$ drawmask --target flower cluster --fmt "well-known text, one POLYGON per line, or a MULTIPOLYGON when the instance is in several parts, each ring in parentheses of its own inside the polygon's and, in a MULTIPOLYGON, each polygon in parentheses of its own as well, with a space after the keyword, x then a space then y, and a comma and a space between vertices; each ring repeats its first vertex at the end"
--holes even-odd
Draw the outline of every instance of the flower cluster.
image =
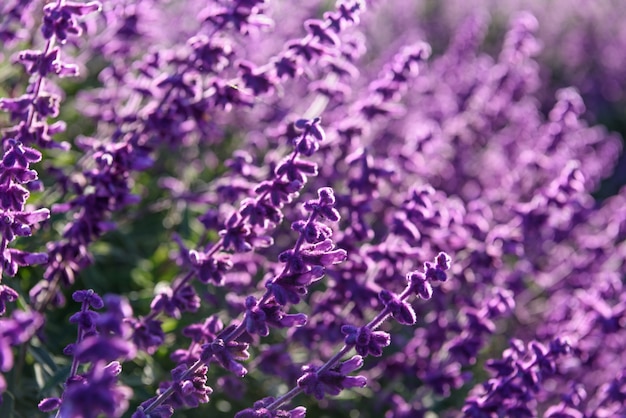
POLYGON ((484 392, 470 397, 466 401, 463 413, 469 417, 480 417, 493 415, 526 416, 533 416, 533 403, 537 395, 542 389, 542 383, 557 372, 555 361, 559 357, 568 353, 571 348, 569 342, 560 340, 552 341, 548 349, 539 343, 531 342, 526 349, 519 340, 513 340, 510 348, 505 350, 501 360, 491 360, 487 362, 486 366, 495 372, 495 376, 483 385, 484 392))
POLYGON ((59 409, 62 416, 96 417, 101 413, 111 416, 119 416, 128 406, 128 401, 132 395, 132 389, 118 384, 118 375, 123 371, 119 359, 132 359, 136 353, 135 346, 128 342, 130 328, 124 321, 133 314, 126 300, 114 295, 107 295, 104 300, 91 289, 75 291, 72 296, 73 300, 81 304, 81 310, 70 317, 69 322, 78 326, 78 336, 75 343, 68 344, 62 352, 73 357, 70 373, 65 383, 65 389, 61 398, 56 397, 46 398, 39 403, 39 409, 45 412, 59 409), (91 364, 84 373, 79 373, 80 364, 91 364), (107 312, 100 314, 91 309, 100 309, 106 306, 107 312))

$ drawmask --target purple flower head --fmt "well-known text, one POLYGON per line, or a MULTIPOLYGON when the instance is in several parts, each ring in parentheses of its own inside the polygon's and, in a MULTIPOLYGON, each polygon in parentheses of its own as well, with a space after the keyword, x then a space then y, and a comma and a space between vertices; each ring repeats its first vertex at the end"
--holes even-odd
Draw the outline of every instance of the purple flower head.
POLYGON ((336 34, 329 30, 331 26, 326 26, 324 22, 320 20, 316 19, 311 19, 304 22, 305 27, 310 34, 318 38, 322 44, 327 44, 334 47, 339 46, 340 41, 336 34))
POLYGON ((267 16, 261 13, 265 7, 265 0, 246 0, 237 2, 232 6, 217 7, 211 4, 200 12, 199 19, 212 23, 218 27, 233 26, 236 30, 245 35, 253 29, 265 28, 273 26, 274 22, 267 16))
POLYGON ((257 334, 261 336, 267 336, 269 333, 269 325, 279 328, 299 327, 304 325, 308 317, 304 314, 286 314, 283 310, 282 305, 273 301, 267 302, 260 306, 257 305, 257 300, 252 296, 248 296, 245 301, 246 309, 246 316, 245 320, 246 326, 246 331, 251 334, 257 334))
POLYGON ((558 356, 570 354, 572 351, 572 344, 568 338, 558 337, 549 342, 549 347, 547 351, 552 356, 558 356))
POLYGON ((468 397, 463 411, 467 416, 489 416, 489 414, 504 414, 510 416, 535 416, 536 398, 544 390, 543 385, 546 379, 557 374, 556 360, 568 352, 569 342, 560 339, 553 342, 554 350, 548 349, 541 344, 535 341, 530 342, 527 347, 519 340, 511 340, 510 348, 504 351, 502 359, 487 361, 486 366, 495 372, 495 376, 483 384, 483 389, 468 397))
MULTIPOLYGON (((300 258, 305 265, 320 265, 326 267, 343 262, 347 259, 347 253, 344 249, 338 248, 334 248, 334 243, 329 239, 313 244, 303 245, 300 254, 300 258)), ((300 271, 299 263, 297 262, 290 266, 291 271, 300 271)))
POLYGON ((302 313, 294 314, 288 314, 283 311, 283 306, 275 301, 266 302, 262 307, 262 309, 265 313, 267 323, 272 326, 278 328, 283 328, 300 327, 306 324, 308 316, 302 313))
POLYGON ((244 223, 244 221, 240 213, 236 212, 226 221, 226 228, 220 231, 223 241, 223 245, 226 250, 230 249, 236 252, 248 252, 252 250, 253 246, 248 241, 252 235, 252 231, 250 227, 244 223))
POLYGON ((75 373, 78 362, 88 362, 95 363, 99 361, 111 361, 121 358, 129 359, 134 357, 136 350, 135 346, 125 339, 130 336, 131 326, 125 321, 132 316, 132 311, 127 301, 123 298, 113 295, 107 295, 104 302, 92 289, 75 291, 72 296, 75 301, 81 303, 81 310, 70 317, 70 322, 78 325, 79 335, 77 342, 70 344, 64 349, 64 353, 74 357, 73 373, 75 373), (99 314, 89 309, 92 308, 99 309, 106 305, 108 311, 103 314, 99 314))
POLYGON ((360 21, 360 14, 366 10, 366 2, 362 0, 343 0, 337 3, 337 10, 333 12, 328 12, 324 14, 324 18, 329 22, 330 26, 335 32, 339 32, 349 26, 358 25, 360 21))
POLYGON ((410 292, 418 295, 425 300, 431 299, 433 290, 430 281, 437 281, 442 282, 447 280, 447 276, 446 271, 450 269, 451 260, 449 256, 443 252, 438 254, 434 264, 429 262, 424 263, 423 272, 417 271, 410 272, 406 276, 410 292))
MULTIPOLYGON (((263 195, 268 195, 267 204, 270 204, 276 208, 282 208, 284 204, 291 203, 293 199, 303 187, 304 183, 298 179, 292 180, 279 178, 272 181, 265 181, 255 188, 255 193, 263 195)), ((274 215, 271 210, 268 214, 272 215, 276 220, 278 215, 274 215)), ((306 176, 302 177, 306 179, 306 176)))
MULTIPOLYGON (((61 51, 59 47, 55 45, 47 54, 42 51, 28 50, 21 51, 17 56, 17 61, 26 66, 26 70, 31 74, 38 74, 43 77, 47 76, 50 72, 62 77, 74 77, 78 75, 78 66, 61 61, 61 51)), ((58 108, 58 104, 55 104, 55 108, 58 108)), ((58 96, 53 96, 58 100, 58 96)))
POLYGON ((74 355, 80 362, 90 362, 94 363, 102 360, 107 362, 121 358, 130 359, 134 357, 136 353, 136 349, 134 345, 122 338, 117 337, 105 338, 101 336, 91 336, 86 338, 75 346, 74 355))
POLYGON ((208 366, 202 366, 189 375, 187 372, 187 367, 184 365, 179 365, 171 371, 173 382, 165 384, 163 384, 158 391, 162 392, 173 386, 174 393, 168 402, 173 408, 188 407, 196 407, 201 403, 205 403, 209 402, 209 396, 214 390, 207 385, 207 379, 206 374, 208 370, 208 366))
POLYGON ((261 336, 266 336, 269 334, 269 330, 268 326, 266 322, 266 315, 264 311, 257 306, 257 299, 253 296, 248 296, 245 301, 246 311, 245 321, 246 323, 246 331, 251 334, 257 334, 261 336))
POLYGON ((300 159, 287 157, 280 162, 275 169, 275 173, 277 176, 281 176, 285 175, 290 182, 296 182, 303 185, 307 182, 308 176, 316 176, 318 173, 318 167, 315 163, 300 159))
POLYGON ((60 398, 53 397, 51 398, 46 398, 39 402, 38 407, 42 412, 50 412, 56 410, 61 406, 61 402, 62 402, 60 398))
POLYGON ((420 298, 427 300, 432 297, 433 291, 431 284, 429 283, 425 274, 418 271, 414 271, 407 274, 407 280, 410 285, 412 293, 416 293, 420 298))
POLYGON ((100 296, 91 289, 87 290, 78 290, 72 294, 72 299, 77 302, 82 303, 89 306, 94 309, 100 309, 104 307, 104 302, 100 296))
POLYGON ((115 335, 123 337, 129 337, 132 332, 132 328, 129 322, 133 316, 133 312, 131 306, 126 298, 111 294, 104 295, 104 303, 106 307, 106 311, 100 314, 97 320, 99 331, 105 335, 115 335))
POLYGON ((98 362, 91 367, 88 373, 81 378, 69 382, 63 396, 60 412, 60 416, 73 416, 87 418, 95 418, 102 414, 112 417, 121 417, 128 407, 128 402, 132 395, 132 389, 118 384, 117 377, 121 370, 120 363, 114 362, 106 365, 102 362, 98 362))
POLYGON ((320 127, 321 121, 320 117, 310 120, 300 119, 295 122, 295 127, 304 131, 302 135, 296 139, 296 150, 306 156, 312 156, 319 148, 319 143, 325 141, 325 135, 324 130, 320 127))
POLYGON ((183 335, 190 338, 195 342, 205 341, 210 342, 214 341, 219 333, 223 330, 224 326, 219 317, 212 315, 201 324, 193 324, 188 326, 183 329, 183 335))
POLYGON ((379 299, 385 306, 394 318, 400 323, 406 325, 414 325, 417 319, 415 312, 410 304, 402 300, 392 293, 385 289, 383 289, 379 294, 379 299))
POLYGON ((195 250, 189 250, 188 255, 189 259, 196 270, 198 275, 198 279, 203 283, 208 283, 211 281, 218 285, 223 283, 224 276, 233 266, 230 255, 225 253, 218 253, 211 256, 207 256, 206 253, 202 253, 195 250))
MULTIPOLYGON (((1 163, 5 168, 18 167, 26 169, 30 163, 35 163, 40 161, 42 157, 40 152, 32 148, 25 146, 19 141, 11 139, 7 141, 8 145, 7 150, 6 150, 1 163)), ((6 101, 0 101, 0 108, 7 103, 6 101)))
POLYGON ((440 281, 442 282, 447 280, 447 276, 444 269, 439 268, 439 266, 434 267, 431 263, 425 262, 425 274, 427 279, 435 281, 440 281))
POLYGON ((188 43, 193 50, 193 54, 190 60, 198 70, 204 73, 218 72, 228 65, 230 56, 232 55, 232 47, 228 41, 224 39, 210 39, 204 35, 198 35, 189 39, 188 43))
POLYGON ((237 361, 246 360, 251 356, 247 350, 249 346, 247 343, 242 343, 234 341, 225 342, 221 339, 217 339, 209 344, 204 344, 202 347, 201 360, 205 362, 214 357, 221 366, 238 376, 242 377, 246 375, 248 371, 237 361))
POLYGON ((130 321, 133 331, 133 335, 132 339, 137 348, 145 351, 151 354, 155 352, 159 346, 161 346, 165 340, 165 335, 161 326, 163 322, 149 318, 139 320, 130 321))
POLYGON ((19 267, 28 266, 47 263, 48 257, 46 253, 31 253, 13 249, 6 249, 4 254, 0 255, 3 259, 3 265, 0 265, 0 270, 4 269, 4 271, 7 275, 12 277, 16 275, 19 267))
POLYGON ((346 345, 354 345, 357 353, 361 356, 365 357, 369 355, 380 357, 382 354, 384 347, 389 346, 391 339, 390 335, 383 331, 373 331, 367 327, 356 327, 348 325, 341 326, 341 332, 346 336, 344 340, 346 345))
POLYGON ((99 315, 96 312, 88 310, 82 310, 72 315, 69 319, 69 322, 73 324, 78 324, 79 327, 89 334, 95 333, 96 321, 99 315))
POLYGON ((285 274, 266 284, 267 288, 271 291, 273 296, 280 305, 285 305, 288 303, 296 304, 300 301, 302 296, 306 295, 308 291, 307 289, 312 283, 321 279, 325 274, 323 266, 312 266, 311 268, 303 271, 285 274))
POLYGON ((305 246, 298 252, 291 250, 285 251, 279 255, 279 261, 286 264, 289 272, 298 273, 304 273, 308 267, 321 267, 339 263, 345 260, 347 256, 346 251, 342 249, 332 249, 334 245, 330 239, 328 239, 318 243, 305 246))
POLYGON ((304 62, 312 63, 322 57, 334 54, 334 50, 324 45, 315 38, 307 40, 304 39, 300 40, 294 40, 288 41, 285 45, 289 53, 294 55, 304 62))
POLYGON ((272 91, 276 82, 269 74, 258 70, 253 64, 247 61, 240 61, 238 64, 240 76, 246 88, 252 91, 255 96, 259 96, 263 94, 266 94, 272 91))
MULTIPOLYGON (((37 179, 37 173, 29 168, 29 164, 41 160, 41 153, 13 139, 7 139, 5 147, 5 151, 0 164, 0 235, 1 239, 0 250, 0 271, 10 276, 16 275, 19 267, 45 263, 49 259, 46 253, 31 253, 7 247, 17 237, 30 236, 35 225, 49 218, 50 214, 48 209, 30 210, 25 209, 26 201, 30 194, 24 185, 37 179)), ((7 101, 0 102, 0 107, 6 107, 7 101)), ((6 296, 3 300, 8 300, 8 293, 3 292, 6 296)))
POLYGON ((299 64, 295 57, 287 56, 282 56, 273 62, 275 72, 278 78, 283 79, 294 78, 302 74, 303 70, 299 64))
POLYGON ((298 232, 302 234, 306 242, 314 244, 325 240, 330 238, 333 232, 331 228, 324 224, 320 222, 316 221, 308 222, 301 220, 294 222, 291 226, 293 230, 298 232))
POLYGON ((347 376, 347 374, 361 367, 363 363, 362 356, 354 356, 353 358, 342 363, 330 369, 319 372, 317 367, 310 365, 303 367, 303 374, 298 380, 297 385, 303 390, 305 394, 312 395, 319 400, 323 399, 326 394, 333 395, 339 394, 343 389, 347 389, 355 387, 365 387, 367 383, 367 379, 362 376, 347 376))
POLYGON ((44 6, 44 24, 42 28, 43 35, 47 40, 55 36, 63 44, 69 36, 80 36, 82 32, 82 28, 77 21, 77 17, 93 13, 101 10, 102 6, 99 1, 94 1, 87 3, 81 3, 71 1, 51 3, 44 6))
POLYGON ((317 214, 324 219, 327 219, 331 222, 337 222, 340 220, 340 216, 338 212, 334 207, 335 201, 334 191, 329 187, 325 187, 318 190, 318 199, 307 201, 304 205, 305 210, 317 214))
POLYGON ((182 312, 194 312, 198 310, 200 306, 200 299, 191 285, 187 284, 177 288, 175 293, 174 288, 167 286, 161 288, 160 293, 156 296, 151 304, 151 310, 157 312, 165 312, 168 316, 180 319, 182 312))
POLYGON ((242 203, 241 215, 248 217, 249 221, 251 225, 258 225, 265 229, 269 228, 272 225, 280 224, 283 218, 282 212, 272 204, 269 204, 265 201, 258 202, 253 199, 248 199, 242 203))

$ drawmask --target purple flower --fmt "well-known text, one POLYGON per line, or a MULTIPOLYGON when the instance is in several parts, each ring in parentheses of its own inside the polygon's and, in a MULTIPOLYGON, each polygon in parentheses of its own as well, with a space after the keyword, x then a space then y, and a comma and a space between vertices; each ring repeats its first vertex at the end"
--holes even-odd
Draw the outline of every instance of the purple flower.
MULTIPOLYGON (((18 237, 30 236, 34 227, 39 223, 49 218, 50 214, 47 209, 27 210, 25 205, 30 193, 24 186, 37 179, 37 173, 29 168, 30 164, 41 160, 41 154, 37 151, 14 139, 7 139, 4 154, 0 163, 0 238, 0 272, 4 272, 11 277, 17 274, 18 267, 45 263, 48 259, 46 253, 34 253, 8 248, 8 245, 18 237)), ((0 108, 6 107, 7 101, 0 102, 0 108)), ((10 300, 5 290, 3 300, 10 300)))
POLYGON ((236 252, 247 252, 252 250, 253 246, 248 241, 252 234, 250 227, 243 222, 243 217, 237 212, 230 217, 226 223, 226 229, 219 232, 222 237, 224 248, 228 250, 233 250, 236 252))
POLYGON ((303 271, 285 274, 266 284, 267 288, 271 291, 274 297, 279 304, 284 305, 288 303, 296 304, 300 301, 302 296, 307 294, 307 288, 313 283, 321 279, 324 275, 324 268, 321 266, 312 266, 311 268, 303 271))
POLYGON ((165 341, 165 335, 161 326, 162 322, 160 321, 149 318, 143 318, 139 320, 131 320, 133 331, 133 342, 138 348, 151 354, 165 341))
POLYGON ((209 395, 213 392, 212 388, 206 385, 207 381, 206 375, 208 368, 205 366, 199 368, 190 375, 185 374, 187 369, 184 365, 180 365, 172 370, 172 374, 173 382, 161 385, 160 389, 161 393, 171 387, 175 390, 173 396, 167 401, 173 408, 179 408, 183 406, 188 407, 196 407, 201 403, 205 403, 209 402, 209 395))
POLYGON ((127 359, 134 358, 136 351, 134 345, 124 339, 115 337, 109 338, 98 336, 90 336, 79 343, 74 350, 74 355, 80 362, 90 362, 94 363, 103 360, 108 362, 122 358, 127 359))
POLYGON ((42 412, 50 412, 56 410, 61 406, 61 402, 62 402, 60 398, 53 397, 51 398, 46 398, 39 402, 38 407, 42 412))
POLYGON ((257 300, 252 296, 248 296, 245 301, 246 311, 245 323, 247 332, 251 334, 257 334, 261 336, 265 336, 269 335, 269 325, 280 328, 286 328, 303 326, 307 320, 306 314, 286 314, 283 309, 284 304, 277 303, 272 301, 263 304, 259 307, 257 300))
POLYGON ((73 416, 87 418, 95 418, 102 414, 112 417, 121 417, 128 407, 128 402, 132 395, 132 390, 117 383, 117 377, 121 370, 120 364, 116 362, 106 364, 101 361, 92 366, 87 374, 69 382, 63 396, 60 411, 61 416, 73 416))
POLYGON ((164 312, 169 316, 175 318, 180 318, 182 312, 194 312, 198 310, 200 306, 200 299, 191 285, 176 286, 176 282, 174 288, 168 287, 162 288, 160 293, 155 297, 150 307, 153 312, 164 312))
POLYGON ((319 400, 323 399, 326 394, 333 395, 339 394, 343 389, 347 389, 355 387, 364 387, 367 383, 367 379, 362 376, 347 376, 347 374, 361 367, 363 362, 361 356, 354 356, 353 358, 342 363, 328 370, 319 371, 317 367, 311 365, 303 367, 303 375, 297 380, 298 387, 302 389, 305 394, 312 395, 319 400))
POLYGON ((49 40, 52 36, 56 36, 60 42, 64 43, 69 36, 80 36, 82 33, 82 29, 75 18, 96 12, 100 11, 102 6, 99 2, 95 1, 87 3, 81 3, 68 1, 61 3, 53 3, 47 4, 44 8, 44 24, 42 28, 42 32, 45 38, 49 40))
POLYGON ((217 285, 222 285, 225 273, 227 272, 232 268, 233 264, 230 255, 223 253, 214 254, 210 257, 206 256, 206 254, 198 252, 194 250, 189 250, 188 256, 198 275, 198 279, 203 283, 208 283, 212 281, 217 285))
POLYGON ((371 355, 377 357, 381 357, 383 348, 389 345, 391 341, 391 338, 389 334, 383 331, 373 331, 366 327, 362 327, 358 328, 350 325, 345 325, 341 327, 341 332, 346 335, 345 340, 346 345, 354 345, 357 353, 364 357, 371 355))
POLYGON ((502 360, 492 360, 487 362, 487 367, 496 371, 495 377, 484 383, 482 393, 469 396, 463 409, 464 413, 469 416, 487 416, 494 413, 515 416, 535 416, 534 410, 536 405, 536 398, 543 389, 542 384, 547 378, 556 374, 557 370, 555 362, 557 358, 567 353, 570 346, 567 341, 559 340, 552 342, 553 349, 547 349, 539 343, 534 341, 528 344, 528 350, 519 340, 512 340, 509 349, 505 350, 502 360))
POLYGON ((247 360, 250 355, 247 350, 250 344, 233 341, 225 342, 221 339, 217 339, 209 344, 203 344, 202 349, 201 359, 206 362, 213 357, 224 368, 241 377, 245 376, 248 372, 246 368, 241 365, 238 361, 247 360))
POLYGON ((401 324, 408 325, 414 325, 417 319, 415 312, 410 304, 402 300, 387 290, 383 289, 379 294, 379 299, 384 305, 395 319, 401 324))
POLYGON ((100 309, 104 307, 104 303, 101 297, 91 289, 87 290, 81 290, 75 291, 72 295, 72 299, 77 302, 82 303, 86 306, 89 306, 95 309, 100 309))

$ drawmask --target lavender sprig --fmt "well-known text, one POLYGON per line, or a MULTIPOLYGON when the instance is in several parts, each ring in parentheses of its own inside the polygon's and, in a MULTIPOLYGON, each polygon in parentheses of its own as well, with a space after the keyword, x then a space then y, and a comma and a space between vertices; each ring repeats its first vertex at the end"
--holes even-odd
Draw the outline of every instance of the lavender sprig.
MULTIPOLYGON (((150 313, 135 323, 135 340, 138 346, 148 351, 154 351, 163 341, 159 322, 155 319, 160 312, 174 312, 194 309, 184 301, 194 297, 195 293, 189 284, 195 276, 204 283, 211 281, 219 285, 223 275, 232 265, 227 254, 221 251, 247 252, 253 249, 252 239, 259 241, 254 229, 255 226, 263 228, 278 224, 282 219, 281 209, 285 203, 289 203, 298 192, 303 188, 308 176, 317 174, 317 165, 297 157, 301 155, 310 156, 320 147, 318 143, 324 139, 324 133, 320 125, 321 120, 316 118, 308 121, 300 119, 296 124, 303 132, 294 142, 295 150, 276 167, 273 178, 262 183, 256 189, 257 197, 244 200, 239 210, 230 216, 224 229, 220 231, 220 239, 205 252, 187 250, 186 254, 191 270, 168 291, 164 291, 153 300, 150 313), (180 298, 181 292, 191 292, 188 297, 180 298)), ((261 236, 262 242, 271 243, 271 237, 261 236)))
POLYGON ((130 328, 126 321, 132 312, 126 300, 109 294, 103 299, 91 289, 77 291, 73 293, 73 300, 82 304, 80 311, 70 317, 70 322, 78 325, 78 333, 76 342, 68 345, 64 350, 64 354, 72 356, 72 362, 69 375, 65 382, 65 386, 62 396, 43 399, 39 404, 39 409, 45 412, 57 411, 56 417, 82 416, 95 418, 103 413, 111 417, 120 417, 128 406, 128 401, 132 395, 132 390, 125 386, 119 385, 117 377, 123 369, 118 359, 130 359, 134 357, 136 349, 128 340, 130 328), (92 363, 86 373, 79 373, 79 365, 92 363), (100 314, 91 309, 101 309, 106 306, 107 312, 100 314))
MULTIPOLYGON (((335 201, 332 189, 323 188, 318 191, 318 199, 309 201, 303 206, 310 213, 305 222, 295 222, 291 228, 299 232, 299 236, 292 250, 282 252, 278 259, 285 264, 283 270, 266 284, 266 293, 258 300, 250 295, 246 300, 246 312, 244 318, 238 325, 229 327, 219 333, 214 341, 203 345, 198 359, 187 369, 176 374, 176 382, 171 385, 151 402, 147 402, 135 413, 134 417, 150 417, 150 413, 157 410, 172 396, 179 392, 193 376, 202 376, 206 371, 206 366, 211 362, 216 362, 240 377, 244 376, 248 371, 235 360, 244 360, 248 358, 247 348, 249 344, 235 342, 245 333, 265 336, 269 334, 268 325, 282 327, 297 327, 306 324, 306 315, 300 314, 292 315, 282 312, 282 308, 288 303, 298 303, 310 285, 322 278, 325 267, 339 263, 346 258, 345 250, 334 249, 327 230, 316 218, 323 218, 335 223, 341 218, 334 208, 335 201)), ((186 406, 196 406, 198 404, 185 402, 186 406)), ((208 397, 203 397, 202 402, 208 402, 208 397)))
MULTIPOLYGON (((348 325, 342 326, 342 333, 346 334, 344 346, 320 367, 306 366, 295 387, 283 395, 262 407, 268 411, 276 411, 284 404, 303 392, 310 395, 314 395, 316 399, 320 400, 327 394, 337 395, 341 390, 353 387, 364 387, 368 381, 363 377, 349 377, 347 374, 361 367, 363 363, 363 357, 368 355, 379 356, 383 348, 391 343, 391 338, 388 333, 375 330, 388 318, 392 317, 402 324, 407 325, 413 325, 416 321, 415 312, 407 300, 414 295, 426 300, 432 298, 432 287, 429 281, 447 281, 446 271, 450 268, 450 257, 444 253, 439 253, 434 264, 426 263, 422 271, 416 270, 406 275, 408 285, 398 296, 384 289, 380 292, 379 297, 385 307, 379 314, 364 326, 360 328, 348 325), (359 354, 340 364, 341 359, 354 347, 359 354)), ((253 417, 261 412, 260 409, 246 409, 238 413, 235 418, 246 418, 253 417)))
POLYGON ((487 367, 495 371, 495 376, 483 385, 484 392, 468 397, 463 411, 465 417, 484 417, 492 414, 516 416, 534 416, 535 414, 532 410, 534 400, 542 389, 542 383, 547 379, 557 373, 557 367, 555 361, 560 357, 569 353, 571 349, 570 341, 559 339, 550 342, 548 349, 538 342, 532 341, 526 349, 520 340, 513 340, 509 349, 505 350, 502 360, 492 360, 487 363, 487 367))

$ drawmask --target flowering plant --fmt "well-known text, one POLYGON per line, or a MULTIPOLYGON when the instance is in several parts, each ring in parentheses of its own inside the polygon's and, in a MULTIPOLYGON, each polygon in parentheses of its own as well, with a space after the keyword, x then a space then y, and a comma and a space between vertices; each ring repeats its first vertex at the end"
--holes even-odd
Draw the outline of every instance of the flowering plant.
POLYGON ((557 27, 546 28, 548 6, 518 12, 513 1, 499 1, 501 9, 489 16, 491 1, 478 1, 474 10, 452 14, 456 2, 347 0, 336 1, 195 0, 9 0, 0 5, 0 277, 0 416, 111 417, 229 416, 238 418, 326 416, 395 417, 510 417, 595 418, 626 415, 626 194, 621 136, 608 130, 623 128, 626 76, 613 53, 625 40, 613 34, 611 0, 599 0, 593 14, 561 10, 557 27), (571 59, 554 45, 562 37, 578 52, 576 40, 606 45, 594 63, 571 59))

